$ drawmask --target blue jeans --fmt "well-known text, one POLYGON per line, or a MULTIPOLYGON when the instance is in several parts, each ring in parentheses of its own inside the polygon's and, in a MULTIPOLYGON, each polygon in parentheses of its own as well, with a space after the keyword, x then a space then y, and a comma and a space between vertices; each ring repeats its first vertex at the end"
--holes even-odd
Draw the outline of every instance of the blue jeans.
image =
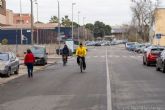
POLYGON ((28 72, 28 77, 33 77, 33 63, 28 63, 26 64, 28 72))

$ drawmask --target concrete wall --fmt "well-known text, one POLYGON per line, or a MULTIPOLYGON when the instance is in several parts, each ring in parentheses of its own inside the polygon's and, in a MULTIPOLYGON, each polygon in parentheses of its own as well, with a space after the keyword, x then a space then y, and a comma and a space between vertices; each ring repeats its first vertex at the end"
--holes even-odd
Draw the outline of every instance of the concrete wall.
MULTIPOLYGON (((12 52, 16 53, 16 45, 0 45, 0 51, 5 52, 7 52, 12 51, 12 52)), ((24 51, 25 53, 27 49, 32 47, 30 46, 32 45, 18 45, 18 51, 17 55, 21 57, 22 56, 24 56, 24 51)), ((49 45, 45 45, 46 47, 47 53, 50 54, 56 54, 56 51, 55 51, 58 47, 58 45, 56 44, 51 44, 49 45)), ((63 46, 62 44, 61 47, 63 46)))

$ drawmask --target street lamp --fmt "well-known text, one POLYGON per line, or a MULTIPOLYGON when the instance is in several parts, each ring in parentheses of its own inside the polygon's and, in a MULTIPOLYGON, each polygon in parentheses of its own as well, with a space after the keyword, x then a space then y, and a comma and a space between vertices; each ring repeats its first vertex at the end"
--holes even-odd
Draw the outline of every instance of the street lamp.
POLYGON ((34 26, 33 15, 33 0, 30 0, 31 4, 31 44, 33 45, 34 44, 33 39, 33 33, 34 28, 33 24, 34 26))
POLYGON ((73 37, 73 8, 75 4, 76 6, 76 3, 72 3, 72 40, 74 40, 73 37))
POLYGON ((85 37, 85 27, 84 24, 85 26, 85 21, 86 17, 83 17, 83 37, 85 37))
POLYGON ((60 54, 60 47, 61 43, 60 45, 61 41, 60 30, 60 5, 59 0, 57 0, 58 4, 58 33, 59 45, 59 56, 60 54))
MULTIPOLYGON (((39 22, 38 17, 38 4, 37 0, 35 0, 35 3, 37 7, 37 24, 39 22)), ((39 38, 38 31, 38 27, 37 29, 37 44, 39 44, 39 38)))
POLYGON ((21 44, 23 44, 23 38, 22 25, 22 20, 23 22, 22 15, 22 1, 20 0, 20 22, 21 28, 21 32, 20 36, 21 34, 20 40, 21 38, 21 44))
POLYGON ((78 43, 80 43, 80 39, 79 26, 79 21, 80 11, 78 11, 78 43))

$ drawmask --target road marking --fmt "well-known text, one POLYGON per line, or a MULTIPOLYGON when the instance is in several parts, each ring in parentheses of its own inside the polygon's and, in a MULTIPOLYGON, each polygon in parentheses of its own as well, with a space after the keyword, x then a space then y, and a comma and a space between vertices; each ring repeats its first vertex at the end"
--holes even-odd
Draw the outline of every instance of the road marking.
POLYGON ((107 110, 112 110, 112 106, 111 93, 111 89, 110 78, 109 71, 108 58, 108 52, 106 47, 106 66, 107 80, 107 110))

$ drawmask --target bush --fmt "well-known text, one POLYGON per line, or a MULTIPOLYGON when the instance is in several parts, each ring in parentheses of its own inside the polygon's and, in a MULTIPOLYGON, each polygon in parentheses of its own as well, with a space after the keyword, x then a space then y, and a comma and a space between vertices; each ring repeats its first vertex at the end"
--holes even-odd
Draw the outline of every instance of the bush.
POLYGON ((2 45, 7 45, 8 43, 8 38, 7 40, 6 38, 2 40, 2 45))

